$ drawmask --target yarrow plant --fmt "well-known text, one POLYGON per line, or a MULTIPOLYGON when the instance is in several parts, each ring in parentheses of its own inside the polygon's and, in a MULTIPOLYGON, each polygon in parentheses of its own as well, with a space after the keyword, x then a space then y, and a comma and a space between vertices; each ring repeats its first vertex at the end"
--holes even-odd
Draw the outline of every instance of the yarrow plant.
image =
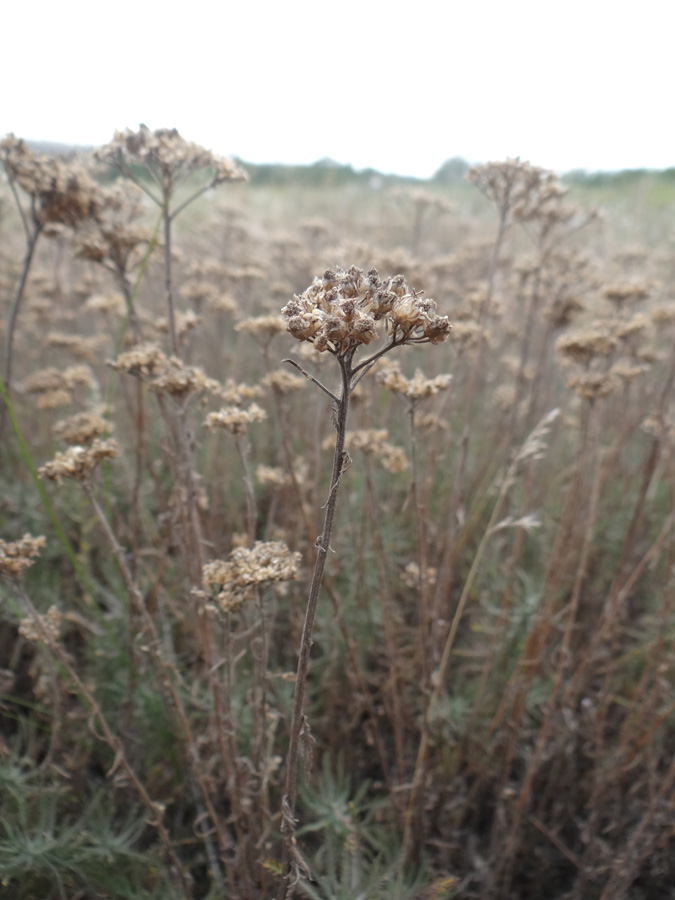
POLYGON ((293 297, 282 310, 288 332, 299 341, 311 344, 316 352, 334 355, 340 371, 340 389, 336 394, 293 360, 287 360, 320 388, 333 402, 333 421, 336 431, 332 474, 322 533, 316 538, 317 555, 308 598, 299 656, 286 771, 285 792, 282 802, 282 830, 284 837, 282 899, 307 867, 294 842, 298 759, 301 734, 310 730, 303 711, 312 634, 322 579, 333 531, 340 481, 350 462, 346 447, 348 411, 351 397, 355 387, 380 358, 396 347, 425 343, 439 344, 449 336, 451 325, 448 318, 437 314, 435 302, 412 290, 401 274, 382 280, 374 267, 366 272, 353 265, 349 270, 328 269, 301 294, 293 297), (381 345, 364 359, 357 361, 357 352, 380 339, 381 345))

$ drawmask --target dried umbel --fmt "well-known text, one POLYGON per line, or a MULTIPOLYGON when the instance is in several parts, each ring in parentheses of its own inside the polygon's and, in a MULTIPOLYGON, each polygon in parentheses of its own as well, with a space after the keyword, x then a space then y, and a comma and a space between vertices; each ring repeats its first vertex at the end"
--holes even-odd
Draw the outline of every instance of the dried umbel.
POLYGON ((96 411, 79 413, 57 422, 53 428, 54 437, 58 438, 71 445, 90 445, 94 440, 111 429, 101 414, 96 411))
POLYGON ((379 374, 379 380, 388 390, 401 395, 411 402, 415 402, 421 399, 437 395, 441 391, 447 390, 452 380, 452 376, 448 374, 438 376, 428 380, 421 370, 417 369, 413 378, 409 379, 402 375, 398 364, 389 364, 379 374))
POLYGON ((33 537, 29 534, 25 534, 20 540, 12 542, 0 540, 0 574, 9 577, 16 577, 25 569, 31 566, 40 554, 40 549, 45 546, 46 540, 44 536, 33 537))
POLYGON ((70 391, 76 386, 90 386, 92 382, 92 373, 87 365, 76 365, 63 370, 59 370, 55 368, 46 368, 33 373, 24 379, 23 390, 27 393, 35 393, 39 394, 59 390, 70 391))
POLYGON ((41 226, 58 223, 77 228, 85 220, 95 215, 100 208, 102 200, 100 188, 79 165, 68 165, 55 158, 35 155, 29 150, 24 141, 11 134, 0 143, 0 164, 10 180, 19 185, 31 198, 33 218, 41 226))
POLYGON ((517 158, 498 162, 491 162, 471 168, 466 177, 473 184, 495 204, 503 215, 511 214, 517 220, 530 220, 538 216, 544 216, 559 207, 560 202, 566 191, 559 183, 554 173, 521 161, 517 158))
POLYGON ((217 156, 205 149, 182 138, 176 129, 158 129, 154 131, 142 124, 138 131, 117 131, 112 142, 96 151, 96 158, 117 168, 127 175, 131 174, 131 167, 136 164, 142 165, 164 186, 172 186, 184 180, 194 172, 207 169, 211 171, 209 184, 213 186, 229 181, 241 181, 247 179, 246 173, 229 160, 217 156))
MULTIPOLYGON (((405 471, 408 467, 408 462, 402 449, 390 443, 387 439, 388 435, 386 429, 364 429, 355 431, 347 431, 345 438, 347 450, 351 452, 360 451, 366 455, 379 460, 385 469, 393 474, 405 471)), ((332 442, 328 441, 324 446, 330 448, 332 442)))
POLYGON ((290 476, 281 469, 277 467, 272 467, 261 464, 257 466, 255 473, 258 483, 263 486, 275 489, 285 487, 291 483, 290 476))
POLYGON ((212 432, 223 428, 236 436, 242 435, 246 433, 248 425, 263 421, 267 418, 267 413, 257 403, 253 403, 246 409, 236 406, 227 406, 216 412, 209 413, 204 423, 212 432))
POLYGON ((139 189, 132 185, 119 185, 101 190, 101 202, 95 216, 91 218, 78 236, 75 255, 79 258, 101 264, 119 278, 124 277, 139 264, 152 237, 152 231, 138 222, 144 212, 143 195, 139 189))
MULTIPOLYGON (((420 583, 421 571, 418 563, 412 562, 407 564, 401 576, 404 583, 410 588, 418 588, 420 583)), ((437 571, 434 567, 427 567, 425 574, 425 580, 428 585, 432 585, 436 583, 437 571)))
POLYGON ((157 344, 151 343, 144 343, 137 345, 129 351, 119 354, 116 360, 109 360, 107 364, 117 371, 123 371, 136 376, 152 376, 162 371, 167 366, 167 358, 157 344))
POLYGON ((616 341, 608 329, 603 326, 593 326, 583 330, 560 337, 556 345, 557 352, 569 361, 586 366, 596 357, 607 357, 612 352, 616 345, 616 341))
POLYGON ((279 369, 269 373, 262 379, 261 384, 266 387, 270 387, 279 394, 285 395, 302 390, 306 387, 307 383, 306 379, 283 370, 279 369))
POLYGON ((32 618, 27 618, 21 621, 19 628, 19 632, 26 640, 36 644, 47 643, 52 644, 58 642, 62 617, 61 613, 55 605, 51 605, 47 613, 43 615, 37 614, 38 621, 32 618))
POLYGON ((285 543, 277 541, 271 542, 256 542, 251 549, 240 547, 233 550, 228 561, 216 560, 203 567, 203 587, 206 592, 215 596, 215 600, 224 612, 231 612, 236 610, 244 603, 255 598, 260 587, 264 585, 292 580, 296 580, 301 558, 300 553, 292 553, 285 543))
POLYGON ((649 287, 644 284, 639 284, 626 282, 613 284, 606 286, 603 292, 604 297, 616 306, 621 307, 645 300, 649 294, 649 287))
POLYGON ((176 357, 171 357, 167 362, 162 372, 150 382, 150 388, 155 391, 169 394, 179 401, 191 395, 198 394, 208 391, 213 393, 220 392, 220 383, 206 376, 202 370, 197 367, 187 366, 176 357))
POLYGON ((105 440, 95 439, 88 447, 77 445, 72 446, 64 453, 57 452, 54 460, 47 463, 38 470, 38 474, 42 478, 62 483, 63 479, 74 479, 86 483, 97 465, 104 459, 116 458, 120 449, 114 439, 105 440))
POLYGON ((366 273, 353 265, 348 271, 328 269, 321 278, 315 278, 311 286, 301 295, 297 295, 281 310, 288 330, 297 340, 311 342, 316 350, 341 355, 374 341, 382 330, 391 337, 392 344, 439 343, 447 337, 451 328, 448 318, 436 315, 436 302, 411 291, 401 274, 381 281, 376 269, 372 268, 366 273))
POLYGON ((284 320, 280 315, 276 313, 247 318, 238 323, 236 327, 236 331, 248 333, 261 344, 266 345, 277 335, 283 332, 286 328, 286 324, 284 320))

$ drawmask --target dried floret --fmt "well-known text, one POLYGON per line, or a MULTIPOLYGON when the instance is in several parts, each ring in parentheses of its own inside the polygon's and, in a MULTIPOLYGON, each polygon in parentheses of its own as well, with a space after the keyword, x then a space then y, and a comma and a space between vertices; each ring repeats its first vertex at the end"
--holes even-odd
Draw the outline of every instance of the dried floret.
POLYGON ((281 469, 277 467, 272 467, 261 464, 257 466, 255 474, 257 480, 261 485, 273 488, 280 488, 290 484, 290 477, 281 469))

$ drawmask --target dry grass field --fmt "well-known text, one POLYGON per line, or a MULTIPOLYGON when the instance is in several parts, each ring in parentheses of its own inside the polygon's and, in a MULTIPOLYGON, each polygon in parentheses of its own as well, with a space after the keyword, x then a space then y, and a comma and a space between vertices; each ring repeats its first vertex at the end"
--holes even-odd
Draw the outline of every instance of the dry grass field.
POLYGON ((334 167, 240 169, 167 131, 123 133, 87 159, 41 157, 11 136, 0 145, 0 897, 14 900, 283 900, 444 900, 657 900, 675 897, 675 871, 675 504, 675 179, 672 172, 559 179, 533 165, 510 159, 462 172, 450 164, 426 184, 334 167))

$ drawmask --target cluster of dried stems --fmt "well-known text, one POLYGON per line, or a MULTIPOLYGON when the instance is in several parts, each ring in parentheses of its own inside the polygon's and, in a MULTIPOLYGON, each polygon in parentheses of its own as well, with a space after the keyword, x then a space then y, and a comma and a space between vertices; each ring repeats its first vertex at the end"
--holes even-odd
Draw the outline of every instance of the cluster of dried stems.
POLYGON ((21 723, 23 689, 46 735, 32 762, 85 788, 91 772, 103 766, 118 804, 140 803, 157 840, 148 837, 176 899, 323 896, 332 827, 344 853, 332 872, 335 896, 615 899, 655 895, 675 877, 671 850, 674 797, 672 608, 675 597, 673 418, 675 307, 663 286, 673 253, 612 253, 596 216, 573 205, 553 174, 516 160, 479 166, 467 178, 490 202, 476 210, 434 192, 391 193, 380 211, 375 193, 360 205, 363 232, 350 233, 349 199, 330 225, 317 217, 286 227, 245 199, 264 189, 251 185, 225 205, 212 197, 195 204, 201 218, 175 240, 176 218, 214 186, 246 179, 243 170, 166 130, 119 133, 86 164, 38 157, 12 135, 0 144, 0 164, 19 219, 7 241, 18 253, 0 257, 5 320, 2 395, 3 478, 30 493, 30 455, 46 460, 37 473, 55 524, 47 540, 25 533, 43 519, 9 491, 0 512, 0 590, 4 599, 1 643, 12 635, 14 665, 31 673, 2 702, 21 723), (312 822, 317 793, 315 755, 335 772, 344 762, 369 796, 312 822), (150 708, 162 723, 163 745, 147 722, 150 708), (95 737, 78 756, 88 720, 95 737), (50 236, 49 252, 35 253, 41 234, 50 236))

